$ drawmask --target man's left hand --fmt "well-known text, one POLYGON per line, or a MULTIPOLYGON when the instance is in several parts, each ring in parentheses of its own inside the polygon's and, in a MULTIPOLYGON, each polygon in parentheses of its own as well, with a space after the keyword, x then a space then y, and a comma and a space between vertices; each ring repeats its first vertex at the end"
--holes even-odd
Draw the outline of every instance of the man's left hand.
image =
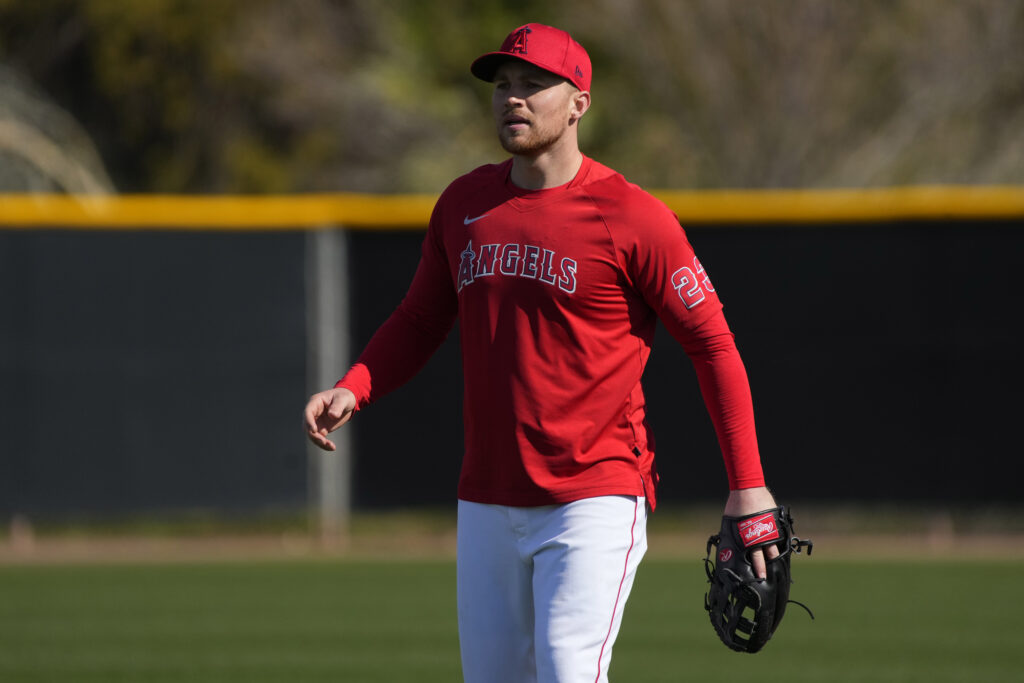
MULTIPOLYGON (((724 516, 737 517, 743 517, 758 512, 775 508, 777 504, 767 487, 756 487, 754 488, 731 490, 724 511, 724 516)), ((767 572, 765 558, 765 551, 767 555, 767 559, 771 559, 779 556, 779 549, 774 545, 769 545, 763 553, 761 549, 754 549, 750 554, 755 575, 761 578, 767 578, 767 572)))

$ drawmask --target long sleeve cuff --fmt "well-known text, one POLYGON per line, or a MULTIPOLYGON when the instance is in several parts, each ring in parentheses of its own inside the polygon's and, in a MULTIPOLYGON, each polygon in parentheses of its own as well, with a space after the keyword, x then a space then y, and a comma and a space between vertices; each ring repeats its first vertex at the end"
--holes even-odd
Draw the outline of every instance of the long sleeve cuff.
POLYGON ((366 406, 370 401, 372 384, 369 370, 365 364, 357 363, 334 385, 337 388, 345 388, 353 392, 357 400, 357 410, 366 406))

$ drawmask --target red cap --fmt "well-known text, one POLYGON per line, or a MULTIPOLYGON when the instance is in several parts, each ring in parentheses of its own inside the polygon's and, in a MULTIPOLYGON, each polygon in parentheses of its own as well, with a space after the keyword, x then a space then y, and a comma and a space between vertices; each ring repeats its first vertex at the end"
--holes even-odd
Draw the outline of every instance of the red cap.
POLYGON ((498 51, 485 54, 474 61, 470 68, 473 75, 485 81, 492 82, 499 64, 510 58, 519 59, 564 78, 581 90, 589 91, 591 82, 591 62, 585 49, 563 30, 536 23, 530 23, 515 30, 507 36, 498 51))

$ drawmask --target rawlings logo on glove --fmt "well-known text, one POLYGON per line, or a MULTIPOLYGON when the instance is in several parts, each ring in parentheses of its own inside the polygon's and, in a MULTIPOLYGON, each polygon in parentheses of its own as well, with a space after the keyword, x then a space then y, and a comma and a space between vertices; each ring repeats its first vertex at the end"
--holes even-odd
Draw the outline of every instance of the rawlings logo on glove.
POLYGON ((712 626, 722 641, 733 650, 752 653, 759 651, 772 636, 781 621, 788 603, 798 604, 814 616, 804 604, 789 599, 791 579, 790 570, 791 556, 806 547, 809 556, 813 547, 812 541, 799 539, 793 535, 791 515, 784 506, 740 518, 723 517, 721 532, 708 538, 705 566, 710 587, 705 596, 705 608, 709 613, 712 626), (774 544, 779 549, 779 557, 766 559, 767 579, 756 577, 748 554, 751 549, 764 548, 774 544), (716 550, 717 561, 711 561, 713 546, 716 550))
POLYGON ((737 524, 737 528, 746 548, 779 538, 779 533, 774 520, 774 514, 770 512, 745 519, 737 524))

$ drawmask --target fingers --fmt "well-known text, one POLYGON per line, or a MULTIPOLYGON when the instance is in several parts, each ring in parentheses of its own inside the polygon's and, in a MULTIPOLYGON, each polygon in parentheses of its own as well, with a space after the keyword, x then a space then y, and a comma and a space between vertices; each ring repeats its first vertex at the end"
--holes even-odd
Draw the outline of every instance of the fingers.
POLYGON ((324 435, 313 433, 315 434, 308 434, 308 437, 313 444, 323 450, 332 452, 336 450, 336 445, 324 435))
POLYGON ((326 438, 327 430, 321 431, 318 422, 323 413, 325 405, 320 394, 312 397, 305 408, 304 415, 304 431, 311 442, 315 445, 325 450, 334 450, 334 445, 330 440, 326 438))
POLYGON ((307 404, 304 413, 304 429, 309 440, 316 446, 324 450, 333 451, 336 447, 327 437, 329 431, 320 425, 327 405, 322 393, 313 396, 307 404))
POLYGON ((350 391, 343 389, 334 389, 314 395, 309 401, 304 412, 304 430, 309 440, 315 445, 323 450, 336 451, 336 446, 328 437, 329 433, 349 421, 355 409, 355 397, 350 391))
POLYGON ((767 578, 766 564, 763 552, 759 549, 750 552, 750 558, 754 573, 756 577, 763 579, 767 578))
POLYGON ((305 429, 308 439, 316 446, 327 451, 336 451, 336 446, 327 436, 329 432, 328 428, 318 426, 315 422, 311 425, 307 422, 305 429))
POLYGON ((326 414, 332 421, 340 423, 338 425, 343 424, 348 413, 350 412, 344 404, 342 396, 336 393, 331 393, 326 408, 326 414))
MULTIPOLYGON (((326 427, 328 431, 333 431, 348 422, 353 416, 356 406, 356 400, 354 394, 350 391, 346 389, 335 389, 329 393, 329 400, 326 407, 327 421, 326 427)), ((320 424, 321 428, 326 425, 320 424)))
POLYGON ((753 550, 750 554, 751 563, 755 574, 758 578, 767 579, 767 573, 766 560, 770 560, 779 557, 780 553, 779 548, 773 544, 760 549, 753 550))
POLYGON ((306 433, 311 436, 318 432, 317 422, 320 412, 320 403, 313 398, 307 405, 304 412, 304 425, 306 433))

